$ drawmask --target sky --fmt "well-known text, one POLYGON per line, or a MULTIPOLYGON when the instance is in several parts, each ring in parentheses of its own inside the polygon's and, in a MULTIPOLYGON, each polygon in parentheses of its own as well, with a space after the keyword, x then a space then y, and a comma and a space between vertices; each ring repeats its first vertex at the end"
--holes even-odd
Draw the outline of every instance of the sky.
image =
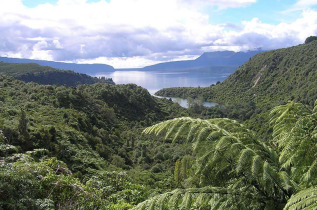
POLYGON ((0 0, 0 56, 9 57, 81 63, 102 63, 111 65, 117 68, 132 68, 141 67, 167 61, 184 60, 196 58, 204 52, 208 52, 225 50, 240 51, 254 50, 259 48, 266 50, 281 48, 302 44, 308 36, 317 35, 317 0, 0 0))

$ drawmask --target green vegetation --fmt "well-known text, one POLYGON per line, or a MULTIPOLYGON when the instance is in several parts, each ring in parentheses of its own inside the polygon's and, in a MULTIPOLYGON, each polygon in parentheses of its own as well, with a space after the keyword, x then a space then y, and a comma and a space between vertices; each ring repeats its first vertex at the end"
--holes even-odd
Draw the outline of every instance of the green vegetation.
POLYGON ((188 115, 186 110, 177 104, 165 99, 159 99, 152 96, 144 89, 133 84, 125 85, 114 85, 97 83, 92 85, 80 85, 76 87, 41 85, 34 83, 25 83, 8 76, 0 75, 0 128, 1 132, 0 159, 1 169, 0 206, 5 209, 40 209, 40 205, 46 208, 76 208, 80 206, 87 208, 100 207, 117 209, 121 206, 132 206, 144 200, 152 192, 161 192, 173 186, 172 171, 175 161, 185 153, 187 147, 182 145, 176 146, 166 145, 160 146, 160 143, 153 143, 140 135, 143 127, 163 120, 184 115, 188 115), (54 166, 50 165, 52 161, 56 162, 54 166))
POLYGON ((311 41, 304 45, 263 53, 252 58, 225 81, 207 88, 176 88, 161 90, 161 94, 188 98, 189 108, 185 109, 170 100, 153 97, 144 89, 134 84, 122 85, 106 84, 106 81, 66 71, 60 71, 31 64, 10 64, 0 63, 0 146, 0 209, 184 209, 316 209, 317 177, 316 144, 317 136, 316 41, 311 41), (206 108, 201 105, 206 99, 220 103, 216 107, 206 108), (71 82, 64 85, 57 82, 62 75, 69 75, 71 82), (26 83, 16 79, 21 77, 37 78, 26 83), (43 77, 38 75, 51 75, 52 77, 43 77))
MULTIPOLYGON (((160 123, 143 130, 147 134, 164 135, 164 139, 169 139, 175 142, 180 141, 193 144, 193 155, 196 160, 195 171, 186 170, 185 174, 188 174, 188 178, 183 178, 183 188, 174 190, 154 197, 138 205, 135 209, 305 209, 316 209, 317 173, 316 161, 317 119, 317 100, 314 112, 301 104, 292 102, 286 105, 275 107, 271 112, 271 123, 274 129, 272 138, 270 142, 264 142, 257 138, 256 134, 235 121, 227 119, 216 119, 204 120, 188 118, 178 118, 160 123)), ((180 181, 179 172, 176 173, 175 180, 180 181)), ((179 162, 177 162, 175 172, 179 170, 179 162)))
POLYGON ((256 55, 247 62, 241 66, 223 82, 209 87, 189 88, 168 88, 158 91, 155 95, 186 98, 188 97, 195 98, 202 97, 206 100, 218 103, 221 105, 208 109, 210 113, 217 113, 221 117, 226 117, 244 122, 249 128, 255 131, 264 139, 269 139, 273 128, 268 124, 269 118, 269 112, 273 107, 287 103, 289 101, 294 101, 309 105, 312 108, 317 95, 317 40, 311 40, 309 43, 293 47, 265 52, 256 55))
POLYGON ((268 111, 275 106, 287 103, 290 100, 310 105, 312 107, 317 96, 317 87, 316 83, 317 79, 317 40, 305 44, 289 48, 275 50, 261 53, 256 55, 238 69, 223 82, 206 88, 169 88, 158 91, 155 95, 175 97, 189 97, 196 98, 200 95, 206 100, 223 104, 228 110, 228 117, 243 120, 249 119, 260 113, 268 111))
POLYGON ((76 86, 80 84, 88 84, 101 83, 114 84, 111 78, 109 79, 104 78, 100 78, 100 79, 89 76, 85 74, 76 73, 72 71, 68 70, 61 70, 55 69, 51 67, 45 66, 41 66, 37 64, 32 63, 26 64, 15 64, 0 62, 0 74, 4 74, 26 82, 35 82, 40 84, 53 85, 59 85, 76 86))
POLYGON ((305 44, 307 44, 315 40, 317 40, 317 36, 311 36, 307 38, 306 37, 305 44))

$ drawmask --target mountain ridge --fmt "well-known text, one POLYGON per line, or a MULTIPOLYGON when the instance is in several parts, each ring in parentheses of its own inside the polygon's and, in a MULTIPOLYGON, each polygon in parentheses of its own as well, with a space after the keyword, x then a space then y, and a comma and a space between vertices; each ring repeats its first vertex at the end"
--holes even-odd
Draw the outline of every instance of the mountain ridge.
POLYGON ((171 70, 192 69, 194 70, 199 68, 215 66, 226 66, 233 71, 239 66, 241 65, 251 57, 256 54, 262 52, 261 50, 256 50, 254 51, 241 52, 225 51, 205 52, 197 58, 193 60, 184 60, 165 62, 160 63, 140 68, 121 68, 116 69, 110 65, 104 64, 84 64, 68 63, 51 61, 39 60, 26 59, 16 58, 0 57, 0 61, 11 63, 35 63, 44 66, 48 66, 59 69, 64 70, 71 70, 79 73, 83 73, 91 75, 102 73, 115 71, 130 70, 148 70, 146 71, 155 70, 171 70))
POLYGON ((257 50, 255 51, 240 52, 228 51, 221 51, 209 52, 205 52, 197 58, 193 60, 174 61, 161 63, 149 66, 144 67, 143 69, 148 70, 168 70, 166 69, 173 70, 184 69, 197 68, 213 66, 231 66, 234 68, 236 68, 241 65, 248 60, 253 56, 261 52, 264 52, 261 50, 257 50))

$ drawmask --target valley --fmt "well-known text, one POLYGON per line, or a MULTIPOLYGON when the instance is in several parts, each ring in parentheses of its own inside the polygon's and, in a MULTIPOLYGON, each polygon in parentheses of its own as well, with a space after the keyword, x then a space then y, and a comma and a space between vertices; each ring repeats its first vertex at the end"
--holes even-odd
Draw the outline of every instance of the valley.
POLYGON ((99 73, 92 76, 35 64, 0 62, 0 207, 4 209, 191 209, 297 209, 303 206, 314 209, 317 178, 316 173, 316 132, 317 90, 316 51, 317 40, 305 44, 256 54, 235 70, 225 65, 173 70, 121 70, 108 73, 99 73), (154 92, 157 96, 180 97, 188 100, 189 108, 184 108, 168 99, 153 96, 154 92), (218 103, 208 107, 202 105, 205 100, 218 103))

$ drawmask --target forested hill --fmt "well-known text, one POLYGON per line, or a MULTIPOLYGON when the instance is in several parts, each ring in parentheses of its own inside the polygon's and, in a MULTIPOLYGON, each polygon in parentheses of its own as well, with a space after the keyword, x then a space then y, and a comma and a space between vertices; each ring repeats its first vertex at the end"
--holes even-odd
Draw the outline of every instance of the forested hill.
POLYGON ((214 93, 214 98, 218 101, 228 104, 245 103, 254 102, 260 106, 270 107, 284 103, 290 100, 301 102, 312 106, 317 96, 317 40, 309 43, 293 47, 265 52, 257 55, 253 57, 230 76, 222 83, 213 87, 214 93))
POLYGON ((25 63, 17 64, 0 62, 0 74, 4 74, 26 82, 35 82, 40 84, 53 85, 60 85, 75 86, 81 84, 88 84, 101 83, 114 84, 111 78, 97 78, 89 76, 85 74, 78 73, 68 70, 61 70, 57 69, 47 66, 41 66, 37 64, 33 63, 23 64, 25 63))
POLYGON ((205 88, 176 88, 164 89, 156 93, 157 95, 170 96, 187 96, 196 97, 201 94, 207 100, 223 103, 228 106, 244 105, 252 109, 267 110, 277 105, 283 104, 290 100, 306 103, 312 106, 317 96, 317 41, 312 41, 308 43, 288 48, 275 50, 261 53, 256 55, 240 67, 222 83, 205 88))

